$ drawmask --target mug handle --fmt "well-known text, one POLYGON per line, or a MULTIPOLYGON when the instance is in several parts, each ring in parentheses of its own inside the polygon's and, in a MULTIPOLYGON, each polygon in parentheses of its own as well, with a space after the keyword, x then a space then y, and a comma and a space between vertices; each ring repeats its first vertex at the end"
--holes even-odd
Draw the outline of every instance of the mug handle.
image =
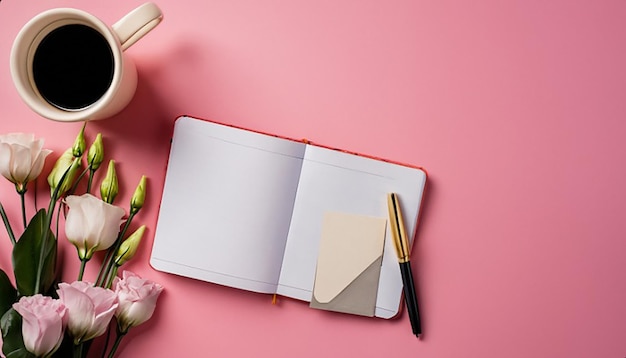
POLYGON ((156 4, 149 2, 138 7, 126 15, 114 24, 113 23, 112 28, 117 35, 120 41, 122 50, 126 50, 128 48, 159 24, 163 17, 162 12, 156 4))

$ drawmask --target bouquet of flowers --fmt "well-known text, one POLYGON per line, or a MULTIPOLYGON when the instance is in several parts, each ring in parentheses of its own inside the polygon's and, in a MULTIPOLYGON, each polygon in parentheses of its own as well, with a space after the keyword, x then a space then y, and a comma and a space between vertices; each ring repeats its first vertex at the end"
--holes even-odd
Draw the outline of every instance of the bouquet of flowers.
POLYGON ((14 286, 6 271, 0 268, 0 323, 2 334, 2 352, 7 358, 24 357, 86 357, 95 338, 102 336, 105 340, 100 356, 113 357, 121 340, 130 329, 148 320, 153 314, 162 286, 126 270, 118 277, 118 269, 134 256, 145 229, 143 225, 127 236, 132 220, 143 206, 146 190, 146 177, 142 177, 131 199, 127 216, 124 209, 113 204, 119 189, 114 160, 109 161, 107 173, 100 185, 100 198, 91 194, 95 174, 102 164, 104 156, 102 136, 99 132, 87 151, 83 125, 73 145, 60 156, 48 176, 50 198, 47 208, 40 209, 27 221, 25 192, 42 172, 46 158, 52 151, 43 148, 43 139, 35 139, 34 135, 18 133, 0 136, 0 173, 14 184, 21 201, 22 219, 18 225, 11 223, 1 202, 6 199, 3 192, 0 198, 0 215, 13 246, 12 255, 14 286), (75 282, 61 282, 57 268, 57 250, 60 227, 63 222, 66 239, 76 247, 81 266, 75 282), (101 261, 99 273, 92 282, 84 280, 85 265, 101 250, 101 261), (109 338, 112 330, 116 331, 116 338, 109 349, 109 338), (83 195, 78 195, 79 188, 85 188, 83 195))

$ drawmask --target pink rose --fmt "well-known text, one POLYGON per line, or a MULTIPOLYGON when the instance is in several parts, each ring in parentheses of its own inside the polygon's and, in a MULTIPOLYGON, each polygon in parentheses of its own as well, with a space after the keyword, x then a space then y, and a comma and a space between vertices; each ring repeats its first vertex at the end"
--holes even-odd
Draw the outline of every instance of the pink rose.
POLYGON ((64 283, 60 283, 57 292, 61 301, 67 307, 69 318, 67 328, 74 339, 74 344, 78 344, 92 339, 103 334, 106 330, 113 316, 118 305, 117 295, 111 290, 100 287, 94 287, 93 284, 83 281, 77 281, 70 284, 64 283))
POLYGON ((13 308, 22 316, 22 334, 25 346, 28 351, 39 357, 49 355, 57 350, 63 339, 65 324, 67 320, 67 308, 59 301, 43 295, 37 294, 38 295, 21 297, 19 301, 13 304, 13 308))
POLYGON ((120 229, 120 225, 123 221, 122 218, 126 212, 121 208, 107 203, 97 198, 90 194, 86 194, 79 196, 69 195, 64 202, 69 206, 69 210, 66 221, 65 228, 66 235, 69 241, 77 247, 79 256, 82 260, 84 259, 89 260, 95 251, 108 249, 115 241, 120 229))
POLYGON ((36 178, 42 171, 46 157, 52 152, 46 149, 42 149, 43 145, 43 139, 34 140, 34 134, 12 133, 12 134, 0 135, 0 173, 10 181, 19 186, 24 186, 29 182, 36 178))
POLYGON ((124 271, 122 279, 116 277, 114 283, 114 289, 118 296, 119 304, 115 314, 117 318, 119 326, 122 332, 126 332, 129 328, 137 326, 145 322, 153 315, 158 297, 163 290, 162 286, 147 279, 143 279, 137 275, 129 271, 124 271))

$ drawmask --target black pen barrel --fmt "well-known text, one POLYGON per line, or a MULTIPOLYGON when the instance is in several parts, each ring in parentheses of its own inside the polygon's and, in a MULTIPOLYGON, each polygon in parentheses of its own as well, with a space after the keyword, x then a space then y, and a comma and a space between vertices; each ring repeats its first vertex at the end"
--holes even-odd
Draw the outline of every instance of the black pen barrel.
POLYGON ((421 322, 419 314, 418 304, 416 294, 412 272, 411 268, 410 261, 400 263, 400 268, 404 286, 404 295, 413 332, 418 337, 421 333, 421 322))

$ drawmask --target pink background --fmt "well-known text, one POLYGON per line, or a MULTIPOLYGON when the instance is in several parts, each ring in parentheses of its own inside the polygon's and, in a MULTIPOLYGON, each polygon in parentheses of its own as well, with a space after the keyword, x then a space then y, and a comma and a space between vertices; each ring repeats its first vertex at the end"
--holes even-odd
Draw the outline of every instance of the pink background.
MULTIPOLYGON (((108 158, 116 158, 122 188, 120 205, 125 205, 142 173, 149 176, 148 200, 137 221, 150 227, 138 258, 127 267, 166 286, 154 318, 140 328, 134 329, 121 348, 122 356, 237 357, 382 357, 626 357, 626 55, 625 2, 621 0, 587 1, 502 1, 244 0, 157 0, 165 15, 164 22, 128 51, 137 63, 140 81, 134 101, 116 117, 88 125, 88 138, 103 132, 108 158), (173 122, 182 113, 423 166, 430 179, 414 253, 414 273, 419 288, 424 334, 420 342, 412 336, 406 312, 396 320, 369 319, 308 309, 305 303, 283 298, 274 306, 269 297, 155 272, 148 264, 173 122)), ((69 6, 85 9, 111 24, 142 1, 4 0, 0 4, 0 132, 35 132, 55 152, 48 165, 70 144, 81 125, 50 122, 37 116, 19 99, 9 74, 10 45, 23 23, 46 8, 69 6)), ((11 184, 2 180, 0 198, 17 224, 19 202, 11 184)), ((75 279, 75 249, 64 241, 65 280, 75 279)), ((0 267, 10 272, 9 241, 3 228, 0 232, 0 267)), ((97 266, 92 264, 85 277, 92 277, 97 266)))

